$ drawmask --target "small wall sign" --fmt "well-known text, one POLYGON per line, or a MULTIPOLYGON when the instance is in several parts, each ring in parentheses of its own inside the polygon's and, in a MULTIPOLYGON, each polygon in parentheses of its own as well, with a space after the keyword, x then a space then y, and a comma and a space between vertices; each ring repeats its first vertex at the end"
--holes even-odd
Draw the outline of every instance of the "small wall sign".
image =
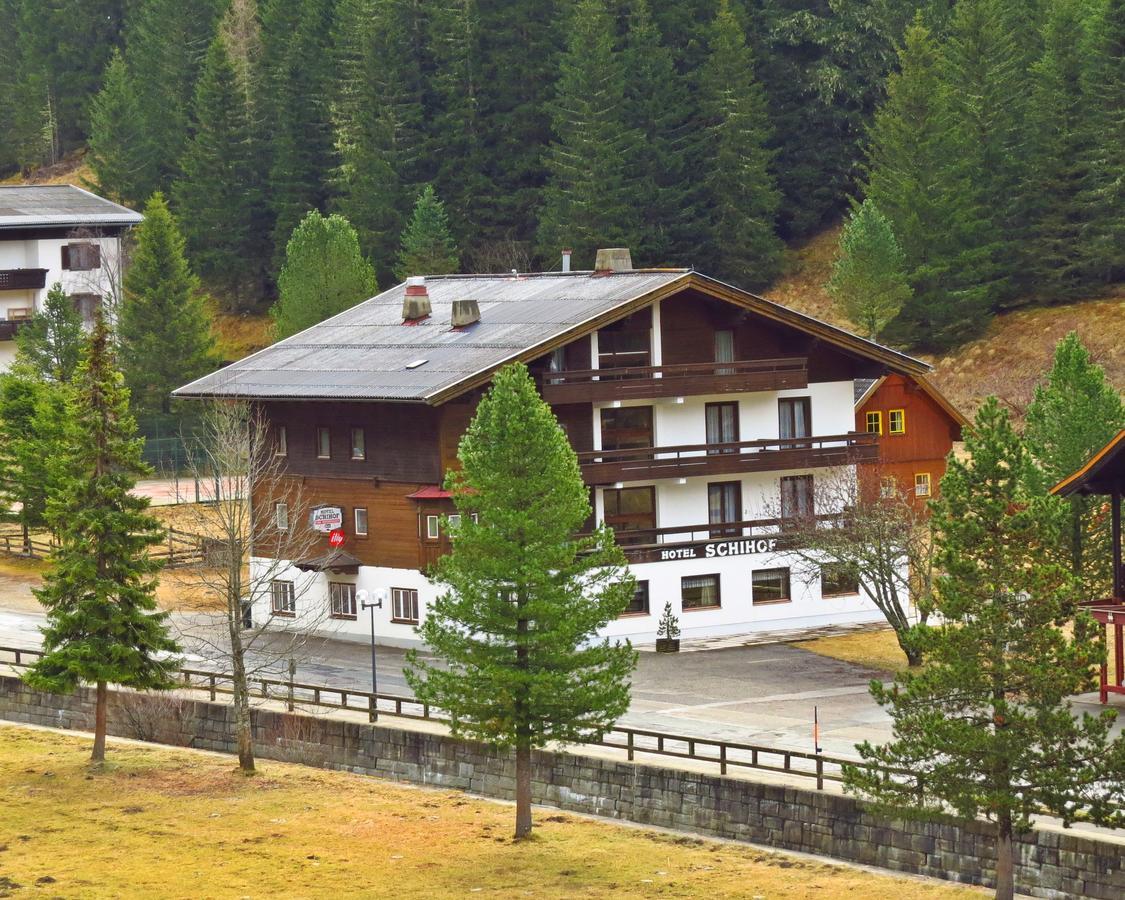
POLYGON ((329 533, 328 544, 334 548, 339 548, 344 545, 346 538, 346 533, 341 529, 338 528, 333 530, 329 533))
POLYGON ((343 511, 340 507, 328 506, 324 506, 313 509, 310 513, 310 527, 319 532, 328 533, 341 528, 343 524, 343 511))

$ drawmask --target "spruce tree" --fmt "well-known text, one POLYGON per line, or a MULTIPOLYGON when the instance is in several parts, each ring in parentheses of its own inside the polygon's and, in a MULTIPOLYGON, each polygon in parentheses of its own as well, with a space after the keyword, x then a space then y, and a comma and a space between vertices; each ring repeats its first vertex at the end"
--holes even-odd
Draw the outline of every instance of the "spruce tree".
POLYGON ((629 677, 637 661, 632 647, 598 638, 598 631, 622 612, 635 590, 623 553, 604 524, 591 536, 576 537, 591 511, 575 455, 550 408, 542 401, 525 366, 516 363, 497 372, 461 442, 458 455, 463 468, 447 475, 461 523, 452 526, 452 552, 438 561, 434 577, 447 589, 432 605, 419 633, 442 663, 433 665, 413 651, 408 657, 407 679, 419 699, 449 711, 453 733, 516 749, 516 838, 528 837, 531 831, 531 750, 549 744, 598 740, 629 707, 629 677))
POLYGON ((38 690, 69 693, 85 681, 96 684, 95 735, 91 760, 98 765, 105 759, 107 685, 112 683, 139 689, 171 688, 178 647, 165 630, 167 614, 157 611, 154 577, 161 565, 149 556, 148 549, 163 540, 163 527, 147 513, 148 500, 131 494, 137 479, 150 473, 141 460, 141 444, 128 405, 128 394, 114 360, 108 328, 99 315, 75 383, 68 438, 67 484, 49 504, 48 517, 61 539, 52 557, 52 568, 35 594, 48 611, 43 633, 43 655, 24 676, 38 690))
POLYGON ((61 284, 57 282, 50 287, 43 306, 16 334, 17 362, 22 363, 38 380, 69 384, 73 379, 79 364, 84 338, 82 318, 74 302, 65 292, 61 284))
POLYGON ((689 261, 716 276, 752 288, 765 286, 780 270, 782 245, 774 228, 780 198, 771 172, 772 154, 766 147, 771 131, 764 92, 756 80, 753 55, 729 0, 721 0, 709 37, 707 58, 699 75, 700 104, 703 117, 695 168, 703 188, 702 246, 695 251, 703 258, 689 261))
POLYGON ((402 235, 401 246, 397 261, 396 274, 401 281, 412 275, 439 275, 457 272, 459 268, 459 252, 450 231, 443 203, 436 195, 432 185, 426 185, 416 201, 411 219, 402 235))
POLYGON ((850 216, 842 231, 838 254, 827 288, 842 312, 868 339, 877 340, 883 329, 898 314, 911 292, 904 270, 904 258, 889 221, 871 200, 866 200, 850 216))
MULTIPOLYGON (((1046 489, 1076 471, 1125 426, 1125 404, 1117 390, 1107 382, 1102 368, 1093 362, 1077 334, 1072 331, 1056 345, 1053 365, 1043 381, 1036 386, 1032 401, 1027 410, 1025 436, 1028 448, 1043 477, 1042 488, 1046 489)), ((1101 498, 1077 496, 1068 498, 1069 516, 1061 541, 1067 565, 1079 581, 1086 596, 1092 598, 1111 596, 1112 590, 1110 523, 1101 498)))
POLYGON ((144 415, 169 414, 172 410, 172 390, 212 370, 217 362, 207 313, 195 278, 184 255, 184 240, 162 195, 158 191, 145 206, 145 220, 135 231, 136 248, 124 282, 124 299, 118 324, 122 366, 134 409, 144 415))
POLYGON ((1058 500, 1033 492, 1032 461, 995 398, 987 399, 966 439, 966 459, 951 457, 932 516, 937 552, 940 625, 919 628, 926 668, 898 675, 891 687, 873 681, 871 694, 891 715, 895 735, 886 745, 861 744, 860 755, 872 766, 845 767, 845 784, 869 799, 909 816, 940 816, 950 809, 967 818, 984 816, 994 823, 997 840, 996 896, 1013 897, 1013 837, 1030 829, 1032 816, 1045 813, 1061 817, 1065 825, 1079 817, 1110 824, 1123 820, 1125 739, 1109 740, 1114 711, 1076 717, 1067 698, 1088 688, 1092 667, 1104 658, 1104 646, 1093 638, 1088 615, 1077 610, 1075 585, 1065 568, 1052 561, 1050 547, 1059 537, 1058 500), (888 779, 881 766, 909 773, 888 779), (1080 624, 1069 633, 1068 623, 1077 616, 1080 624))
POLYGON ((270 311, 274 319, 274 337, 278 340, 291 336, 374 295, 377 285, 374 271, 362 254, 356 232, 345 218, 339 215, 324 217, 313 209, 294 231, 287 245, 285 261, 278 279, 279 299, 270 311))
POLYGON ((143 202, 151 185, 146 180, 147 162, 146 137, 141 127, 136 95, 123 57, 115 51, 106 70, 102 88, 93 101, 90 112, 90 129, 88 158, 100 192, 123 203, 132 204, 143 202))
POLYGON ((253 309, 263 295, 268 253, 266 229, 267 213, 260 177, 260 164, 246 97, 221 35, 212 42, 197 86, 193 108, 195 127, 182 162, 182 174, 174 186, 174 197, 190 256, 204 282, 217 293, 221 303, 230 310, 253 309))

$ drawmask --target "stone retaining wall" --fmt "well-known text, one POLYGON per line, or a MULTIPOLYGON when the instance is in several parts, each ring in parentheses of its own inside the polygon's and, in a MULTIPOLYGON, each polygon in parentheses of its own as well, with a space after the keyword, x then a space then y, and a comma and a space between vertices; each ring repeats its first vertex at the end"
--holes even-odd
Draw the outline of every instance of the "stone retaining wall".
MULTIPOLYGON (((833 857, 898 871, 991 886, 995 868, 995 843, 987 824, 961 821, 923 822, 884 817, 866 810, 853 798, 665 767, 594 758, 570 753, 538 752, 533 755, 533 793, 535 802, 568 810, 833 857)), ((253 712, 256 749, 261 757, 371 774, 387 779, 468 791, 488 797, 513 799, 515 759, 486 745, 416 731, 260 709, 253 712)), ((1025 835, 1017 844, 1016 877, 1019 891, 1041 897, 1088 897, 1115 900, 1125 896, 1125 847, 1107 841, 1044 830, 1025 835)), ((234 751, 232 707, 225 704, 158 695, 111 691, 108 718, 109 734, 225 752, 234 751)), ((0 676, 0 719, 88 732, 93 725, 93 691, 86 688, 66 697, 33 691, 15 677, 0 676)))

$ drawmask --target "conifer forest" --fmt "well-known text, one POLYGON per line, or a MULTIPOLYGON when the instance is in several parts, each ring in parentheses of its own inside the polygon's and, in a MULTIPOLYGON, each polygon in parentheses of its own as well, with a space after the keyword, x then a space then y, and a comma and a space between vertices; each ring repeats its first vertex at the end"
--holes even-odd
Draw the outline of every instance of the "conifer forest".
MULTIPOLYGON (((689 266, 744 287, 765 290, 782 269, 784 248, 875 205, 882 269, 902 304, 880 318, 880 338, 899 346, 941 351, 978 335, 994 314, 1021 304, 1051 304, 1089 297, 1125 277, 1125 0, 292 0, 0 0, 0 175, 27 172, 84 148, 94 190, 139 210, 159 190, 178 219, 192 268, 209 291, 229 310, 263 311, 275 301, 288 240, 310 210, 349 221, 381 288, 397 282, 404 258, 427 258, 408 226, 444 222, 437 259, 462 272, 558 269, 561 248, 574 248, 575 268, 590 268, 596 247, 628 246, 637 266, 689 266)), ((864 244, 856 221, 851 243, 864 244)))

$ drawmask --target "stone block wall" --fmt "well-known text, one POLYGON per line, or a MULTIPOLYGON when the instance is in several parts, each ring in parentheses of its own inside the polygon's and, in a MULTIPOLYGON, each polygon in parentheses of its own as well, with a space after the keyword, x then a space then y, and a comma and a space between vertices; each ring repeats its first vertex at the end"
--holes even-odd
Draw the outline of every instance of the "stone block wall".
MULTIPOLYGON (((562 809, 826 856, 892 870, 990 886, 995 872, 995 842, 987 823, 953 820, 923 822, 886 817, 867 810, 854 798, 660 766, 601 759, 563 752, 538 752, 533 755, 533 793, 535 802, 562 809)), ((260 709, 253 712, 256 751, 261 757, 362 773, 393 780, 467 791, 487 797, 514 798, 514 757, 489 746, 440 735, 334 719, 260 709)), ((1017 841, 1017 889, 1040 898, 1086 897, 1110 900, 1125 897, 1125 845, 1076 834, 1036 831, 1017 841)), ((107 730, 114 735, 233 753, 233 713, 230 705, 158 695, 111 691, 107 730)), ((93 726, 93 691, 85 688, 65 697, 33 691, 15 677, 0 677, 0 719, 88 732, 93 726)))

